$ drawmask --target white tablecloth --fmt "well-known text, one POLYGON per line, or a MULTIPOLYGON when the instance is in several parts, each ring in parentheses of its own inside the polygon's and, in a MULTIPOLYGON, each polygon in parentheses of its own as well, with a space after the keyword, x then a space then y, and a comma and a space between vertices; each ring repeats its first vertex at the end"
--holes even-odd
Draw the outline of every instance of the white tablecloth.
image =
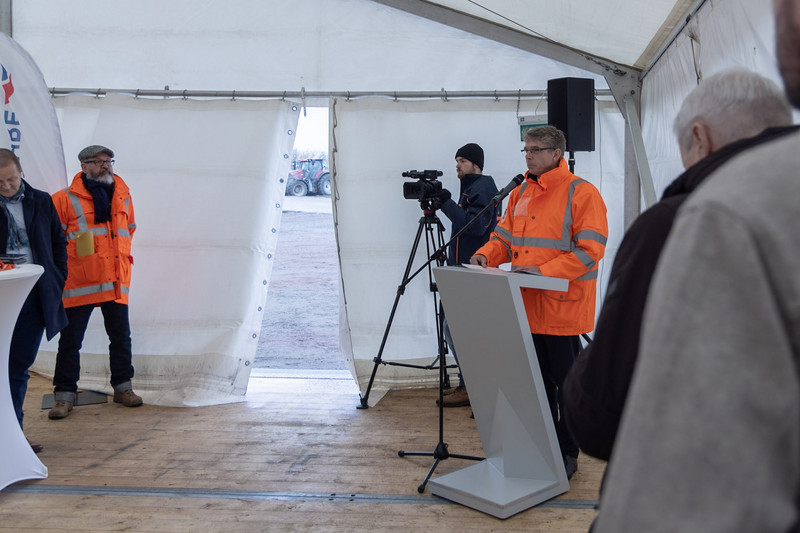
POLYGON ((43 272, 43 267, 36 265, 19 265, 10 271, 0 271, 0 431, 2 446, 0 454, 0 490, 11 484, 22 480, 47 478, 48 472, 47 467, 43 465, 31 448, 19 426, 12 403, 8 375, 8 366, 10 342, 19 312, 30 291, 43 272))

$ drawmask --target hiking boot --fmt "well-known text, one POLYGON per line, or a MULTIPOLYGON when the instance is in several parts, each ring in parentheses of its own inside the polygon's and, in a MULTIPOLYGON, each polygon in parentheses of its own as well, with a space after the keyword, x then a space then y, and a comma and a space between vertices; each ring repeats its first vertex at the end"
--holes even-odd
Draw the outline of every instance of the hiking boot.
POLYGON ((50 419, 61 419, 66 418, 73 407, 73 403, 69 401, 63 400, 56 400, 53 407, 49 410, 48 417, 50 419))
POLYGON ((120 403, 127 407, 134 407, 141 406, 143 402, 142 398, 134 393, 131 389, 127 389, 127 390, 119 392, 115 392, 113 400, 116 403, 120 403))
POLYGON ((456 407, 469 406, 470 404, 466 388, 459 386, 452 393, 447 395, 443 397, 443 407, 456 407))

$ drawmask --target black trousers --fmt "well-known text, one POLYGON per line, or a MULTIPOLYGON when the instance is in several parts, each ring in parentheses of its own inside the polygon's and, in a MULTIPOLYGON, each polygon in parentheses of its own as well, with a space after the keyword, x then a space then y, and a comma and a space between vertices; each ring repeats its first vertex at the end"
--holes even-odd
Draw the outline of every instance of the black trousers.
POLYGON ((581 348, 579 336, 560 336, 536 334, 532 334, 534 344, 542 376, 562 455, 562 456, 578 457, 578 447, 568 430, 564 418, 560 415, 564 410, 564 400, 561 391, 565 378, 572 366, 581 348))
POLYGON ((34 363, 45 328, 45 321, 39 295, 38 287, 34 286, 23 305, 14 328, 9 351, 9 379, 12 403, 21 428, 23 424, 23 405, 29 379, 28 369, 34 363))
MULTIPOLYGON (((60 333, 53 382, 55 392, 76 392, 80 374, 80 351, 91 314, 96 305, 91 304, 80 306, 65 308, 69 323, 60 333)), ((127 305, 110 301, 99 304, 104 320, 105 329, 109 338, 109 355, 111 376, 110 382, 113 387, 131 380, 134 375, 132 360, 131 342, 128 309, 127 305)))

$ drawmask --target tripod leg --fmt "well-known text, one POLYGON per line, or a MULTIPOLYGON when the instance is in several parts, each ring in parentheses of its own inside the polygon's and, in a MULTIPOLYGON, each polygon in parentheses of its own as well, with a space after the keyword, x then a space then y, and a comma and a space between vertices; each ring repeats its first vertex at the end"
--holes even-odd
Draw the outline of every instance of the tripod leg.
POLYGON ((382 361, 382 355, 393 319, 399 302, 400 297, 402 294, 401 289, 404 285, 401 285, 397 293, 390 315, 381 343, 377 356, 373 359, 374 364, 365 394, 360 399, 360 405, 357 406, 358 409, 366 409, 369 407, 368 402, 369 395, 376 375, 378 366, 382 361))
POLYGON ((410 456, 432 456, 434 461, 424 479, 417 489, 419 493, 423 493, 430 479, 441 461, 451 457, 456 458, 480 461, 484 458, 464 455, 449 454, 448 444, 444 442, 443 391, 448 378, 447 374, 445 357, 446 357, 444 334, 444 313, 441 301, 439 301, 437 314, 438 322, 437 326, 438 336, 439 370, 439 399, 438 403, 439 411, 439 440, 434 452, 414 452, 398 451, 399 457, 410 456))
POLYGON ((435 471, 438 465, 441 461, 449 457, 458 457, 454 455, 451 456, 448 451, 448 445, 440 440, 434 452, 413 452, 399 451, 398 454, 400 457, 409 456, 430 456, 434 457, 434 461, 423 481, 418 487, 418 492, 420 493, 424 492, 426 485, 435 471))
POLYGON ((423 493, 425 489, 428 482, 439 463, 441 459, 436 458, 430 469, 428 473, 421 484, 419 485, 417 489, 419 493, 423 493))
POLYGON ((377 371, 378 365, 382 363, 382 355, 398 305, 400 298, 404 292, 406 286, 412 278, 409 274, 412 268, 414 260, 425 226, 423 217, 420 221, 418 228, 406 266, 401 284, 398 287, 396 295, 377 355, 373 360, 374 364, 369 382, 364 395, 360 397, 360 404, 356 407, 359 409, 366 409, 369 407, 368 402, 369 395, 371 391, 377 371))

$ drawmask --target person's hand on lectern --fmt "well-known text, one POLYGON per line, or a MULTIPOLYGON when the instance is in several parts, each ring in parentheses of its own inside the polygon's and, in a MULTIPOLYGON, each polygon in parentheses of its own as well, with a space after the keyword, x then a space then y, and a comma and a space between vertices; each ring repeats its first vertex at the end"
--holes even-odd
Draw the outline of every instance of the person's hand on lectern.
POLYGON ((474 254, 470 259, 470 264, 473 265, 478 265, 483 267, 487 267, 487 260, 485 256, 478 254, 474 254))

